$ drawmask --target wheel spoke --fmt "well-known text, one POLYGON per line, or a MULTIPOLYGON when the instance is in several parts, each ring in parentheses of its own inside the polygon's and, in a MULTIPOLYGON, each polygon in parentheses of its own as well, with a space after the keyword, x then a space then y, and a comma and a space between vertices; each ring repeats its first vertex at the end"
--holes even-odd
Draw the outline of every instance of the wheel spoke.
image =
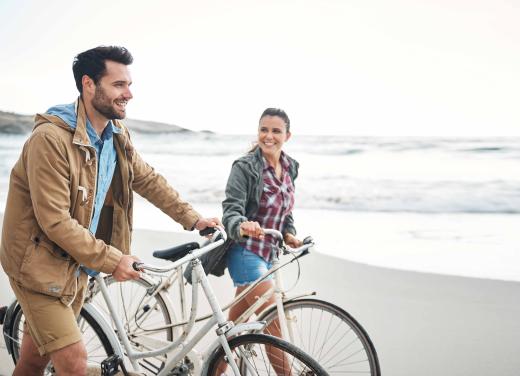
MULTIPOLYGON (((284 303, 284 311, 292 329, 294 344, 300 347, 322 365, 329 374, 363 374, 375 376, 380 376, 376 351, 364 329, 353 318, 340 308, 330 303, 314 299, 302 299, 284 303)), ((277 319, 277 313, 274 309, 258 319, 266 321, 268 325, 277 319)))

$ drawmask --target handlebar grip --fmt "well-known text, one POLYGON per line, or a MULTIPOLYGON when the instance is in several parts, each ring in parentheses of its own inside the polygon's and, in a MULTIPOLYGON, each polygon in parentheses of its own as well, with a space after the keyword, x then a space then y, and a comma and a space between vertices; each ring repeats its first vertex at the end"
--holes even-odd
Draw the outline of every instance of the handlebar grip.
POLYGON ((202 236, 210 235, 214 233, 217 229, 213 227, 207 227, 204 229, 199 231, 199 235, 202 236))
POLYGON ((137 262, 136 261, 132 263, 132 268, 136 271, 141 271, 141 265, 143 265, 143 263, 137 262))
POLYGON ((304 237, 303 244, 308 244, 313 243, 314 240, 313 239, 311 236, 307 236, 305 239, 304 237))

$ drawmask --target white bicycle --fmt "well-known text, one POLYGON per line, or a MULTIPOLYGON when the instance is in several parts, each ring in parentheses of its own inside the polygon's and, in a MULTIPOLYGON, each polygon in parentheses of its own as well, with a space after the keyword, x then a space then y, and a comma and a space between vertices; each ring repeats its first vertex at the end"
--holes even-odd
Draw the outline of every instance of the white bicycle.
MULTIPOLYGON (((275 287, 258 297, 257 301, 235 321, 243 324, 253 319, 267 322, 265 333, 270 334, 269 328, 274 329, 275 333, 303 350, 310 355, 331 375, 362 375, 379 376, 381 372, 375 348, 369 336, 359 322, 343 309, 332 303, 315 298, 315 291, 294 296, 288 294, 284 287, 283 272, 286 267, 296 264, 300 275, 299 259, 309 253, 314 245, 312 238, 306 238, 303 245, 296 249, 292 249, 284 244, 282 234, 276 230, 264 229, 265 235, 275 237, 277 246, 272 259, 272 268, 240 294, 222 308, 226 310, 238 302, 269 275, 274 275, 275 287), (274 295, 276 304, 269 307, 256 317, 254 312, 274 295), (288 255, 282 262, 282 255, 288 255)), ((154 348, 160 345, 161 341, 171 341, 181 335, 183 329, 188 323, 188 301, 182 266, 167 275, 155 276, 144 276, 138 280, 118 284, 111 276, 104 277, 112 300, 125 323, 125 329, 132 334, 132 344, 138 348, 154 348), (170 299, 173 295, 175 304, 170 299)), ((93 282, 90 287, 91 299, 101 310, 108 312, 97 283, 93 282)), ((153 376, 157 369, 161 369, 163 360, 157 358, 155 363, 147 372, 153 376)), ((197 322, 209 319, 213 314, 208 314, 197 318, 197 322)), ((158 257, 171 250, 154 252, 158 257)), ((198 243, 193 243, 192 247, 198 247, 198 243)))
MULTIPOLYGON (((160 267, 135 263, 134 268, 155 276, 165 274, 191 261, 193 267, 192 278, 194 287, 192 291, 192 306, 189 318, 183 325, 177 326, 175 338, 169 339, 160 338, 164 335, 164 328, 153 334, 145 328, 146 336, 140 335, 144 324, 158 312, 156 295, 150 301, 151 293, 143 297, 134 296, 133 301, 138 301, 146 307, 133 312, 133 317, 126 315, 123 320, 113 303, 104 278, 100 275, 95 277, 96 285, 100 292, 108 309, 109 317, 93 303, 85 303, 78 319, 79 326, 83 333, 83 339, 87 349, 89 366, 98 365, 102 371, 102 375, 114 375, 121 366, 124 372, 130 367, 136 372, 152 373, 163 376, 170 375, 220 375, 226 372, 236 375, 328 375, 326 371, 311 357, 295 346, 277 337, 261 334, 242 334, 261 331, 265 326, 265 322, 254 322, 235 325, 231 322, 226 320, 198 257, 223 244, 226 238, 225 232, 219 229, 215 232, 211 241, 202 247, 197 243, 187 243, 164 252, 161 257, 173 261, 168 267, 160 267), (197 318, 198 288, 200 284, 212 310, 212 314, 208 321, 188 339, 197 318), (204 352, 200 353, 194 350, 195 345, 215 326, 216 339, 204 352)), ((24 317, 19 305, 15 302, 9 307, 4 323, 4 335, 6 346, 14 361, 18 361, 23 329, 24 317)), ((47 374, 53 374, 52 364, 47 369, 47 374)), ((147 282, 150 277, 143 277, 147 282)))

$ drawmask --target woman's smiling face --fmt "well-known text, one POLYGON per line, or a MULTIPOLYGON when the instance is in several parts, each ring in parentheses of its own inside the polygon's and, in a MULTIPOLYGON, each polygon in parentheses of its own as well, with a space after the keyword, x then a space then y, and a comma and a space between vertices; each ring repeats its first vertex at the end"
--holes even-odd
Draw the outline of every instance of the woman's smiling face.
POLYGON ((258 131, 258 145, 261 149, 264 156, 269 157, 269 156, 279 158, 284 143, 289 139, 291 134, 287 130, 287 126, 283 119, 277 116, 266 115, 260 119, 258 131))

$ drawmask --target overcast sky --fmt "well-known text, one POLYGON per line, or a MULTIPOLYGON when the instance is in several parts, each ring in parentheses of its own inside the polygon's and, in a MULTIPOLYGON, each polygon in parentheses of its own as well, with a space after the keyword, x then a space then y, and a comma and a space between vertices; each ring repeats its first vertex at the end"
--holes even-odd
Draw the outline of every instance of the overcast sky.
POLYGON ((77 94, 71 68, 73 57, 79 52, 98 45, 125 45, 136 59, 131 67, 134 98, 127 107, 128 117, 172 123, 195 130, 207 129, 223 133, 254 133, 262 109, 273 106, 284 108, 290 116, 294 133, 393 136, 520 136, 520 5, 517 1, 479 0, 405 0, 227 1, 52 1, 0 0, 0 110, 31 114, 44 111, 53 104, 73 102, 77 94))

